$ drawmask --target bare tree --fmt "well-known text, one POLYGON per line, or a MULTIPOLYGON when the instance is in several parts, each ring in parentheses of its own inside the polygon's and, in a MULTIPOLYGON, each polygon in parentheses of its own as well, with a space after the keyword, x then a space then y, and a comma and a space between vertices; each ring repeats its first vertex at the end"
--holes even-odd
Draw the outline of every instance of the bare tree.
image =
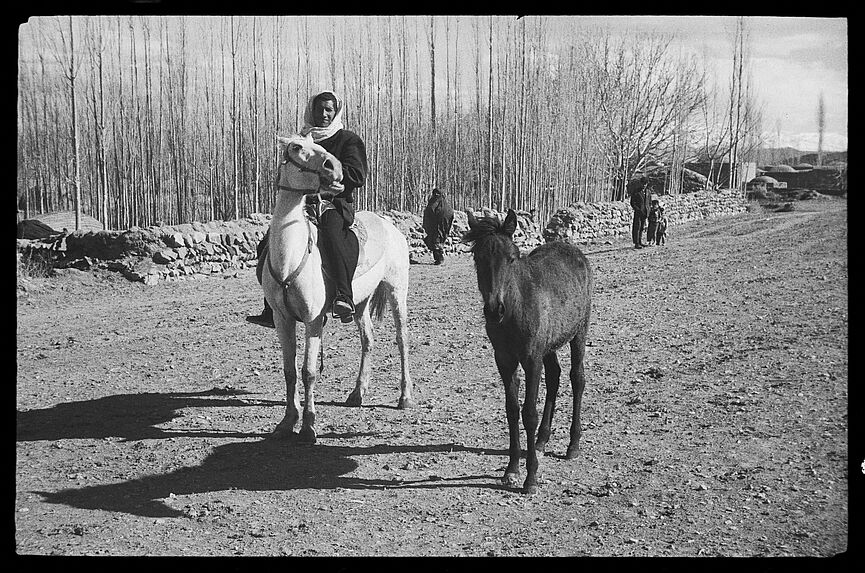
POLYGON ((68 27, 64 27, 63 20, 57 19, 57 39, 51 41, 54 49, 53 54, 57 62, 63 70, 63 76, 67 83, 69 103, 69 108, 71 116, 70 127, 70 137, 73 149, 73 168, 72 181, 74 192, 75 230, 80 229, 81 221, 81 189, 79 131, 77 108, 76 80, 78 75, 78 64, 75 58, 75 40, 73 24, 73 17, 69 16, 66 20, 68 27))
POLYGON ((435 17, 430 17, 430 23, 428 35, 428 41, 430 57, 430 63, 431 85, 430 89, 431 107, 431 112, 430 116, 431 120, 432 156, 431 181, 431 187, 436 187, 437 159, 436 155, 437 141, 436 116, 435 96, 436 86, 435 57, 435 17))
POLYGON ((818 167, 821 167, 823 163, 823 149, 825 125, 825 110, 823 93, 821 91, 818 106, 818 115, 817 119, 818 127, 818 152, 817 163, 818 167))
POLYGON ((68 16, 69 27, 68 38, 61 22, 58 20, 57 30, 60 37, 60 49, 56 52, 58 61, 61 65, 65 65, 63 76, 69 84, 69 107, 71 115, 71 128, 73 173, 72 180, 75 190, 75 230, 81 229, 81 154, 78 144, 78 99, 75 90, 75 81, 78 76, 78 65, 75 61, 75 38, 72 23, 72 16, 68 16))
POLYGON ((604 128, 605 141, 601 142, 613 175, 614 197, 624 198, 626 184, 634 172, 644 167, 647 161, 668 145, 674 136, 675 126, 681 116, 687 117, 701 106, 703 96, 703 76, 693 60, 676 60, 669 55, 670 37, 628 38, 616 44, 608 39, 593 54, 593 65, 597 76, 602 80, 597 85, 596 95, 604 128))
POLYGON ((731 81, 729 94, 709 91, 701 68, 672 51, 666 37, 632 36, 616 43, 601 31, 570 30, 549 34, 556 21, 542 17, 381 17, 337 21, 314 18, 209 17, 177 20, 147 16, 105 20, 112 30, 74 18, 76 45, 81 37, 89 58, 91 71, 73 83, 79 105, 70 105, 69 59, 72 29, 62 20, 66 51, 61 51, 54 18, 33 27, 41 32, 20 36, 32 56, 21 60, 20 87, 19 194, 41 210, 72 204, 71 190, 77 185, 79 210, 96 210, 107 225, 141 225, 161 220, 186 221, 200 212, 213 219, 237 217, 272 206, 273 188, 262 183, 262 173, 275 157, 272 134, 299 127, 310 91, 325 83, 345 96, 347 125, 367 142, 370 168, 366 192, 358 198, 361 208, 421 210, 427 185, 446 186, 456 207, 537 208, 539 218, 572 201, 621 199, 626 179, 652 159, 672 163, 671 192, 679 189, 682 166, 695 151, 715 161, 744 161, 755 144, 761 113, 749 80, 745 34, 736 32, 735 70, 723 81, 731 81), (81 153, 74 166, 64 143, 73 110, 86 112, 75 116, 81 153), (51 65, 49 40, 55 42, 62 66, 51 65))
POLYGON ((487 120, 487 192, 486 205, 492 207, 493 165, 493 56, 494 52, 493 47, 493 19, 490 15, 489 22, 489 64, 488 87, 487 120))
POLYGON ((740 188, 742 183, 739 179, 740 163, 741 159, 744 155, 742 147, 743 142, 751 136, 747 126, 754 123, 757 114, 751 91, 751 86, 749 46, 750 35, 744 17, 738 17, 736 22, 733 38, 733 60, 729 88, 729 134, 730 142, 728 155, 730 168, 728 182, 729 188, 740 188))
POLYGON ((235 26, 235 16, 230 16, 230 38, 231 72, 232 85, 231 90, 231 107, 230 116, 232 129, 231 133, 233 172, 233 213, 234 219, 239 219, 239 194, 240 182, 239 178, 240 164, 240 147, 239 136, 240 124, 238 115, 239 111, 237 89, 237 71, 236 67, 240 36, 239 26, 235 26))

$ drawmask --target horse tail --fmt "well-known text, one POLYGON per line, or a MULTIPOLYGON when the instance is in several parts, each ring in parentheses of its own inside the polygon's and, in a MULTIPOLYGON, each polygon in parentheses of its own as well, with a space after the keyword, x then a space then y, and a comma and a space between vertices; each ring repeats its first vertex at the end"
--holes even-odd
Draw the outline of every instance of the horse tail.
POLYGON ((369 306, 370 312, 370 316, 375 320, 381 319, 384 315, 388 300, 388 296, 387 287, 383 281, 376 288, 370 298, 369 306))

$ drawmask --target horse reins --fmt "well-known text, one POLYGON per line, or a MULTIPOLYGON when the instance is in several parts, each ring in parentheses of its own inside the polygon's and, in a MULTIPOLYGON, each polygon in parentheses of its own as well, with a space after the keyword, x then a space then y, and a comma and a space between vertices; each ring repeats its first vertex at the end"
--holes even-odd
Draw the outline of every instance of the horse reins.
MULTIPOLYGON (((311 226, 309 217, 304 216, 307 227, 308 240, 307 247, 304 251, 302 258, 296 269, 283 280, 280 279, 273 267, 270 258, 270 243, 271 237, 268 233, 268 251, 266 257, 267 266, 272 277, 282 288, 285 309, 289 310, 287 291, 289 287, 297 278, 305 266, 314 246, 311 226)), ((302 172, 318 173, 318 170, 309 168, 293 159, 290 155, 286 154, 285 157, 286 161, 291 163, 302 172)), ((281 190, 301 193, 305 195, 309 195, 309 190, 295 188, 277 183, 277 188, 281 190)), ((321 344, 320 351, 320 359, 319 374, 323 371, 324 363, 324 348, 321 344)), ((294 319, 298 322, 303 322, 297 315, 292 313, 294 319)), ((327 316, 325 312, 323 326, 327 320, 327 316)))

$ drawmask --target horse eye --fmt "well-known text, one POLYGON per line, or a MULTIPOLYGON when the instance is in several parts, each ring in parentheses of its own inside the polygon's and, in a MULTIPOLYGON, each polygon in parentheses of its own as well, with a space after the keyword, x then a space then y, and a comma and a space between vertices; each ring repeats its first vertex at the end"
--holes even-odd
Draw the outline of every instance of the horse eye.
POLYGON ((302 147, 298 144, 292 144, 290 147, 291 150, 295 152, 299 151, 301 148, 302 147))

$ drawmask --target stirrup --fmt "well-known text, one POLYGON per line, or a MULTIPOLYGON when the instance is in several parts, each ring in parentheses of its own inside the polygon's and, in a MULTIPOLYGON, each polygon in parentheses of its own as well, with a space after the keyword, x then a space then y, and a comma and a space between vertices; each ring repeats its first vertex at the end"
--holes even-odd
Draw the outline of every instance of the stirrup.
POLYGON ((345 297, 337 297, 332 304, 332 316, 335 318, 339 318, 342 323, 348 323, 352 321, 355 310, 353 303, 345 297), (345 309, 344 312, 337 313, 337 309, 338 305, 345 309))

